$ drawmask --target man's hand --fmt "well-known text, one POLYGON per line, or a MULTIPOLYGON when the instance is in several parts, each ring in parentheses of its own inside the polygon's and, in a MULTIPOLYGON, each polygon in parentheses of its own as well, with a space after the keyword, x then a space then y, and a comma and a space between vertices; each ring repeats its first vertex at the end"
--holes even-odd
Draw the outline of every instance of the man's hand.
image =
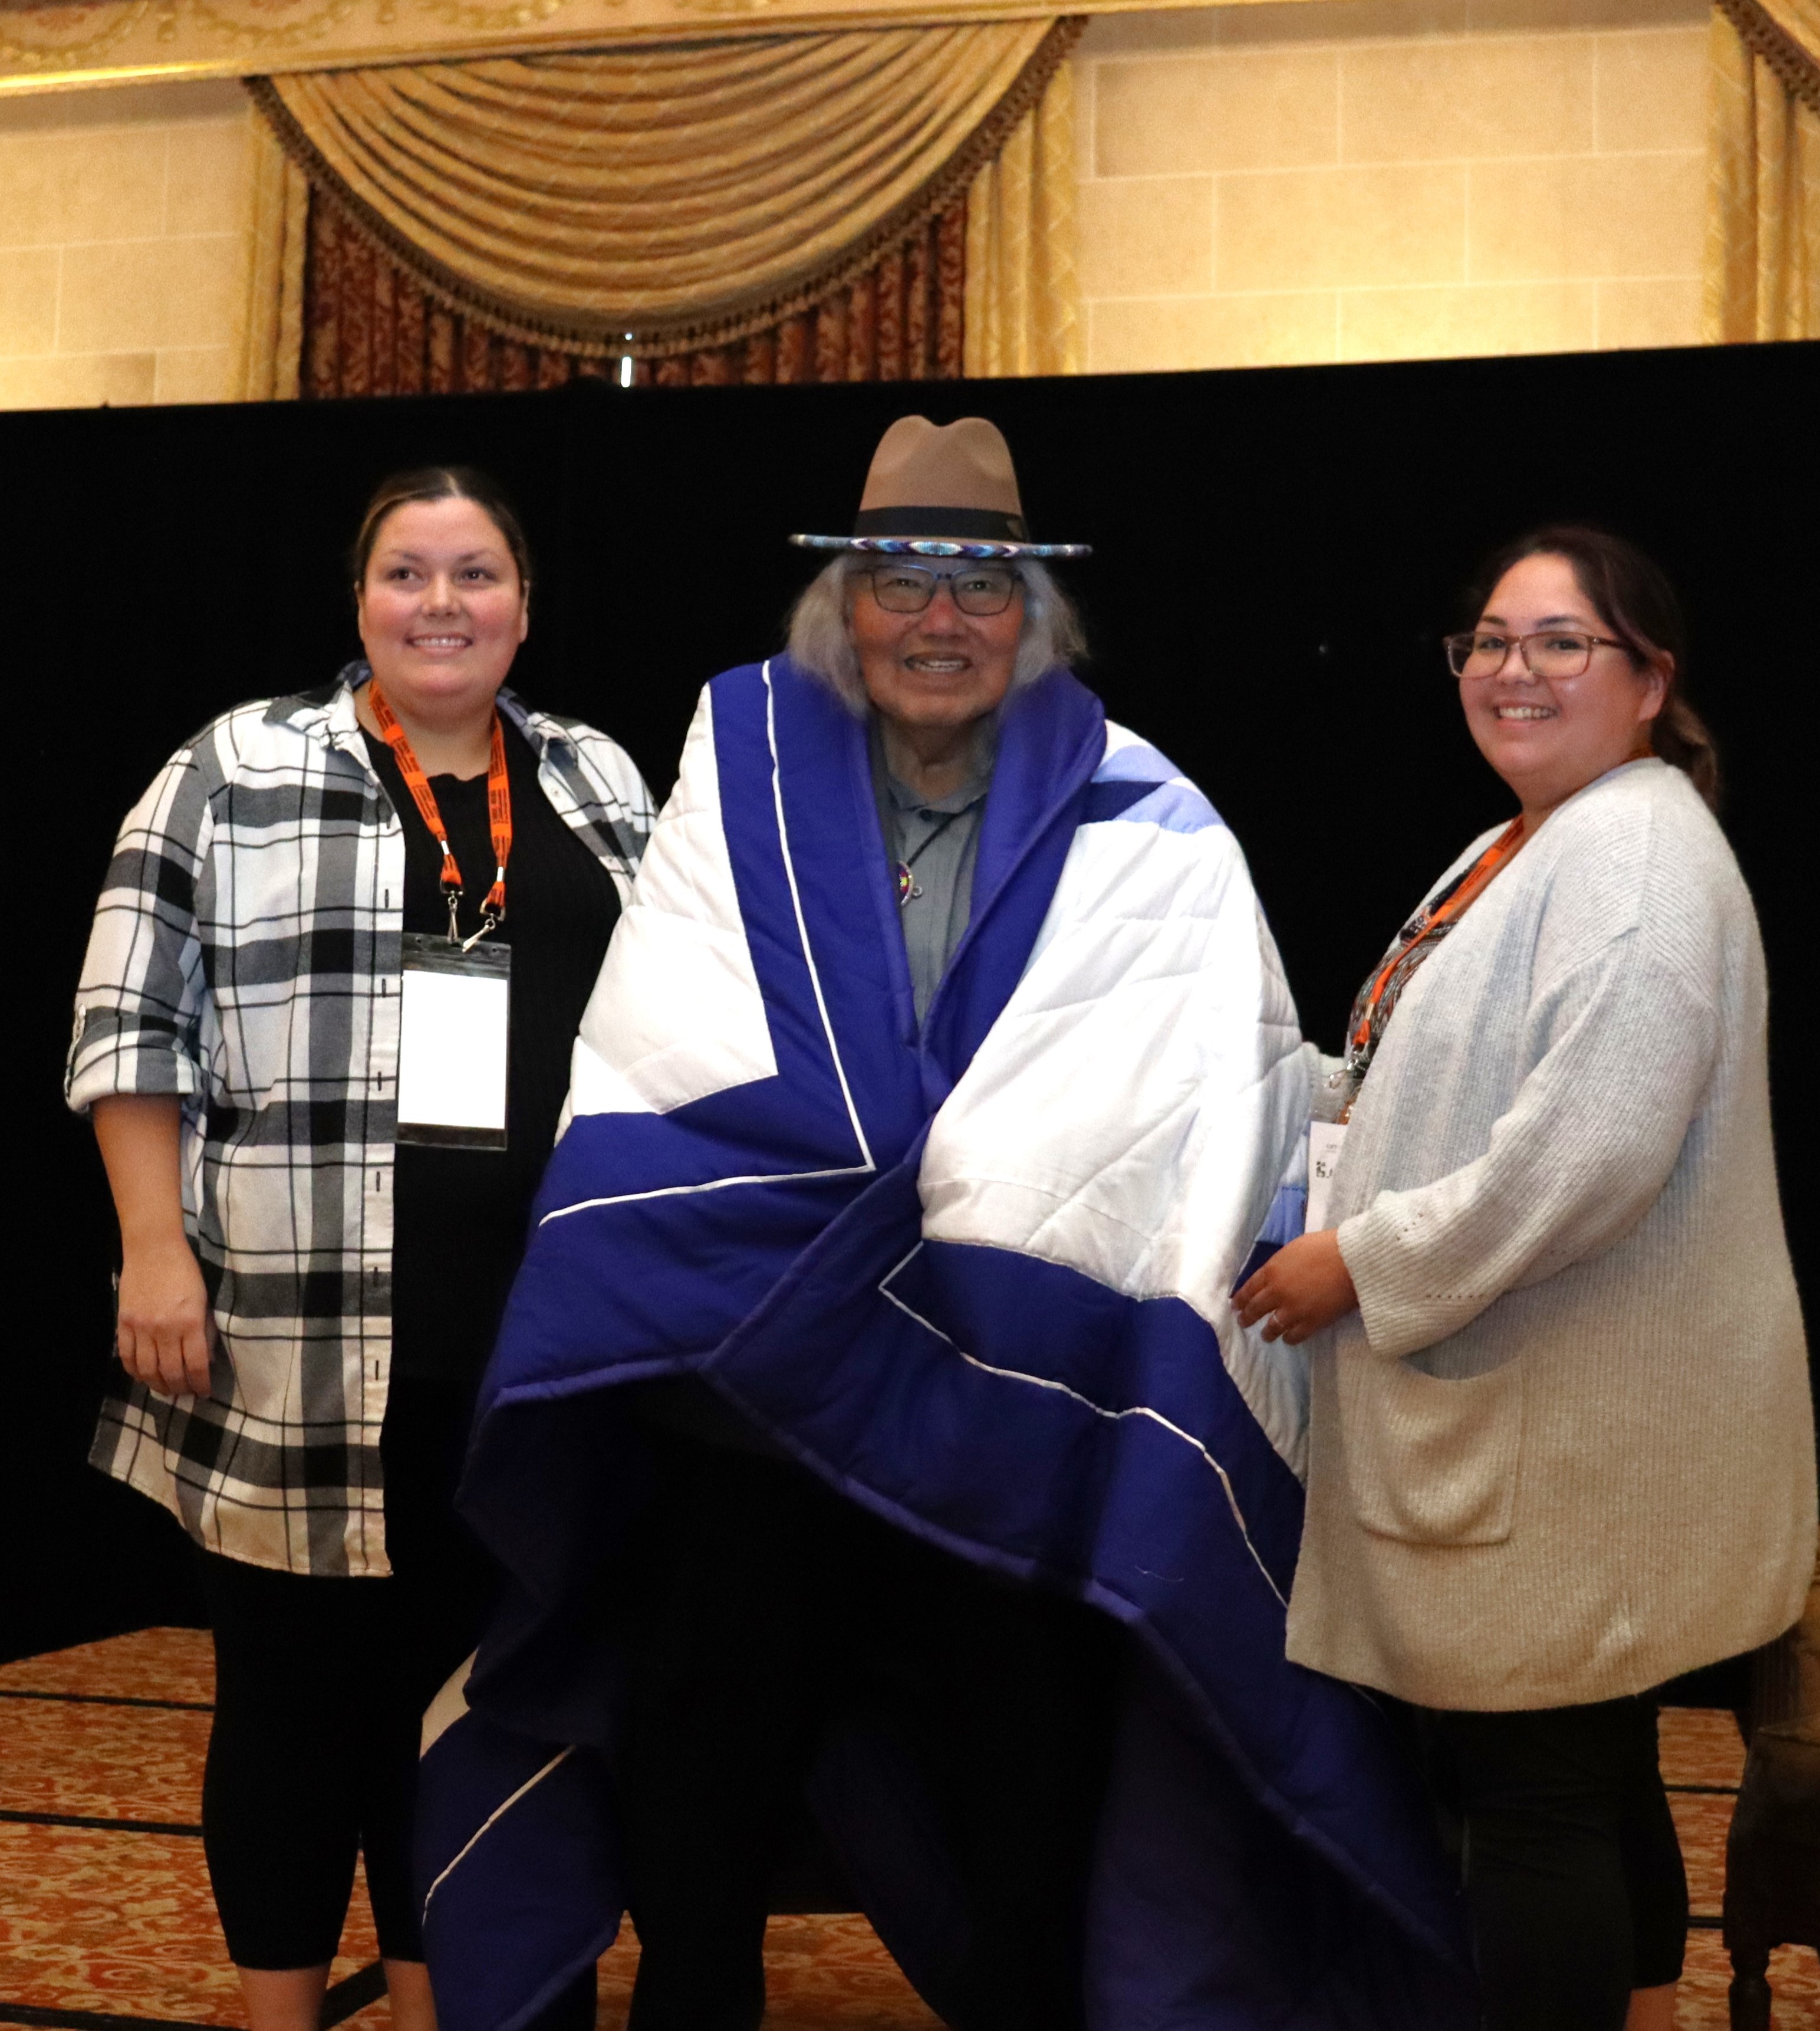
POLYGON ((1241 1323, 1248 1327, 1264 1318, 1266 1341, 1281 1339, 1294 1346, 1357 1306, 1357 1295, 1334 1232, 1327 1230, 1305 1235, 1280 1248, 1237 1292, 1235 1300, 1241 1323))

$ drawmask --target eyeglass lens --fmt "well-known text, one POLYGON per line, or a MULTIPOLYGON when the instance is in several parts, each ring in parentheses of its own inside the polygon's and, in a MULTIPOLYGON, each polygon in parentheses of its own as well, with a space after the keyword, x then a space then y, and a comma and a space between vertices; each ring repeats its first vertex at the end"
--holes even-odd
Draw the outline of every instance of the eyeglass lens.
POLYGON ((971 566, 962 570, 937 572, 921 566, 895 565, 876 569, 871 576, 874 594, 880 606, 889 612, 916 613, 929 606, 938 583, 946 580, 956 606, 962 613, 979 618, 996 615, 1007 610, 1018 582, 1014 572, 992 566, 971 566))
POLYGON ((1490 631, 1463 632, 1446 638, 1449 665, 1456 677, 1490 677, 1505 668, 1513 643, 1519 648, 1522 661, 1532 675, 1544 678, 1567 678, 1583 674, 1588 666, 1594 642, 1591 635, 1566 631, 1548 631, 1515 638, 1490 631))

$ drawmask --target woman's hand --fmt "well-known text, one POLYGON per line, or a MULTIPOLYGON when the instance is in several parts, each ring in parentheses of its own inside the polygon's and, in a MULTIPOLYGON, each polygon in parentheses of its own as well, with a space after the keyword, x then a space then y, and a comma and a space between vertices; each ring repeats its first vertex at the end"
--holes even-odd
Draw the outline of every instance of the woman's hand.
POLYGON ((128 1374, 161 1395, 207 1394, 214 1331, 206 1287, 184 1227, 181 1178, 181 1105, 173 1096, 121 1094, 96 1100, 91 1113, 120 1223, 123 1262, 119 1285, 117 1351, 128 1374))
POLYGON ((1296 1345, 1357 1306, 1357 1295, 1333 1230, 1305 1234, 1282 1247, 1237 1292, 1235 1300, 1241 1324, 1248 1327, 1265 1318, 1264 1338, 1296 1345))
POLYGON ((208 1394, 214 1327, 207 1291, 199 1266, 187 1241, 181 1237, 126 1249, 119 1284, 117 1352, 128 1375, 162 1395, 208 1394))

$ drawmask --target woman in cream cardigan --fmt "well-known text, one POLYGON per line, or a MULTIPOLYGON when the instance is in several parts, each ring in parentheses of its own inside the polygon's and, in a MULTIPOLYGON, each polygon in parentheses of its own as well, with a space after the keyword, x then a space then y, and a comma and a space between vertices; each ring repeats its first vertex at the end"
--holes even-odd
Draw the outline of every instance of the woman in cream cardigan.
POLYGON ((1673 593, 1653 565, 1616 538, 1572 527, 1541 531, 1494 560, 1476 628, 1447 643, 1472 737, 1521 806, 1513 823, 1468 846, 1405 927, 1355 1004, 1345 1061, 1331 1065, 1316 1146, 1333 1167, 1327 1223, 1282 1250, 1239 1293, 1241 1317, 1308 1350, 1312 1402, 1308 1522, 1288 1621, 1291 1658, 1408 1702, 1443 1814, 1457 1829, 1490 2027, 1495 2031, 1613 2031, 1670 2025, 1685 1927, 1685 1881, 1655 1758, 1654 1688, 1675 1675, 1764 1643, 1796 1619, 1813 1567, 1815 1525, 1813 1435, 1801 1317, 1780 1217, 1767 1100, 1765 966, 1751 897, 1710 809, 1717 769, 1710 740, 1677 691, 1680 629, 1673 593))

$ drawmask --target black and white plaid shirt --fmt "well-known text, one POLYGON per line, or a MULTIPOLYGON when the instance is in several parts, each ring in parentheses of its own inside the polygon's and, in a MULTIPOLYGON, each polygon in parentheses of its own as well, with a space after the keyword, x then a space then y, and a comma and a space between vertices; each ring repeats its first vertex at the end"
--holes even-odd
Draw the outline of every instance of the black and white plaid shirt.
MULTIPOLYGON (((117 1373, 91 1454, 95 1464, 161 1502, 208 1548, 263 1567, 314 1575, 387 1573, 379 1444, 390 1370, 393 1181, 405 846, 400 822, 370 767, 355 711, 355 688, 368 673, 354 665, 332 689, 240 706, 210 724, 173 756, 125 822, 100 899, 79 989, 65 1091, 75 1109, 113 1094, 172 1094, 184 1101, 185 1219, 210 1290, 219 1340, 208 1396, 162 1399, 117 1373)), ((628 755, 585 724, 530 711, 504 691, 498 704, 539 755, 538 781, 552 806, 609 870, 624 901, 653 819, 648 791, 628 755)))

